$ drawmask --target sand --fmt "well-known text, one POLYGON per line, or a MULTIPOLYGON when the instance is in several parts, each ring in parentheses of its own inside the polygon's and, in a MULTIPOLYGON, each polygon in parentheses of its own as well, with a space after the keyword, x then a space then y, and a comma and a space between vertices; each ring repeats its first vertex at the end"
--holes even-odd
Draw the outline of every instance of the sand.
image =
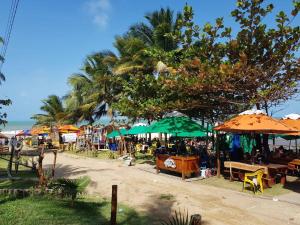
MULTIPOLYGON (((245 224, 258 224, 262 225, 267 224, 277 225, 288 224, 300 224, 300 193, 293 193, 278 197, 280 201, 274 201, 271 197, 250 195, 250 194, 199 184, 199 182, 192 182, 182 181, 179 177, 163 174, 156 174, 153 166, 146 164, 141 164, 129 167, 117 160, 103 160, 81 157, 64 153, 59 153, 57 160, 56 176, 75 177, 86 175, 90 177, 92 181, 88 189, 88 193, 92 195, 99 196, 109 199, 111 194, 111 187, 114 183, 118 185, 118 201, 130 206, 136 210, 153 218, 153 224, 159 224, 157 221, 161 218, 165 219, 176 210, 187 211, 191 214, 201 213, 205 225, 209 224, 214 225, 228 224, 232 225, 245 224)), ((45 158, 44 163, 45 166, 49 166, 53 163, 52 154, 48 154, 45 158)))

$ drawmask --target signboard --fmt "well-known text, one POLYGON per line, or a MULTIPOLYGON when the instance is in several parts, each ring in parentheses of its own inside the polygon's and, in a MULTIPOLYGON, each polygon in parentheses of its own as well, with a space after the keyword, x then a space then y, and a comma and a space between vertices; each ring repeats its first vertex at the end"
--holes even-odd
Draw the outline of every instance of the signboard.
POLYGON ((77 138, 77 134, 75 133, 65 133, 67 134, 62 134, 62 138, 64 143, 72 143, 76 142, 77 138))
POLYGON ((176 164, 174 160, 170 158, 169 158, 165 160, 164 163, 165 167, 167 168, 171 168, 175 169, 176 168, 176 164))

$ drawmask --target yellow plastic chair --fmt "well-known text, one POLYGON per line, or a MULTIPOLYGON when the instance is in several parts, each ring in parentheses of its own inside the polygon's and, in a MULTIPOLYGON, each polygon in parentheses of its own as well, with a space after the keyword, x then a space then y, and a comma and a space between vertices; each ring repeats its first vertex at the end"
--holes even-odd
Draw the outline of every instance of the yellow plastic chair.
POLYGON ((251 173, 245 173, 243 185, 243 190, 245 189, 246 185, 246 183, 249 183, 251 188, 253 188, 253 191, 255 195, 258 189, 259 190, 260 190, 262 194, 263 192, 263 185, 262 178, 264 174, 264 169, 260 169, 256 171, 251 173), (256 182, 253 180, 256 179, 256 182), (259 185, 259 189, 258 188, 259 185))
POLYGON ((135 148, 136 146, 136 151, 139 152, 141 152, 142 148, 142 144, 136 144, 135 148))

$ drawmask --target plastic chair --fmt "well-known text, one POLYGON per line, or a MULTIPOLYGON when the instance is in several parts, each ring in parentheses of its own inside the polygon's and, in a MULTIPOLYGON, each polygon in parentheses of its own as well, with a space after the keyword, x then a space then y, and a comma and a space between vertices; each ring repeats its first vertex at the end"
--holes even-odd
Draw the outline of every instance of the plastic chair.
POLYGON ((262 178, 264 174, 264 169, 260 169, 256 171, 251 173, 245 173, 243 185, 243 190, 245 189, 246 185, 246 183, 249 183, 251 188, 253 188, 254 195, 258 190, 260 190, 262 194, 263 192, 263 185, 262 178), (259 189, 258 188, 259 185, 259 189))

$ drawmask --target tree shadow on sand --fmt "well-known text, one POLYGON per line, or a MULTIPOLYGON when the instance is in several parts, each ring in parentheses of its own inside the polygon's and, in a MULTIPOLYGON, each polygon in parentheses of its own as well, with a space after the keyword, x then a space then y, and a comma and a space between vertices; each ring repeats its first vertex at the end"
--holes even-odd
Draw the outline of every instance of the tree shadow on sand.
MULTIPOLYGON (((87 167, 70 166, 70 165, 57 164, 55 170, 55 177, 64 177, 81 175, 85 175, 89 172, 99 172, 108 171, 112 169, 91 169, 87 167)), ((44 169, 51 169, 52 167, 52 165, 45 165, 44 169)))
POLYGON ((298 177, 292 177, 292 180, 287 181, 284 186, 284 188, 292 191, 298 193, 300 193, 300 178, 298 177))
MULTIPOLYGON (((190 218, 191 214, 188 211, 188 209, 177 208, 176 206, 177 204, 175 196, 167 194, 163 194, 161 195, 155 195, 149 196, 149 202, 145 205, 142 207, 144 208, 143 213, 148 219, 148 225, 161 225, 163 221, 168 221, 168 220, 171 216, 175 214, 175 211, 180 212, 184 215, 188 213, 190 218)), ((204 219, 202 219, 202 225, 210 225, 210 223, 204 219)))

